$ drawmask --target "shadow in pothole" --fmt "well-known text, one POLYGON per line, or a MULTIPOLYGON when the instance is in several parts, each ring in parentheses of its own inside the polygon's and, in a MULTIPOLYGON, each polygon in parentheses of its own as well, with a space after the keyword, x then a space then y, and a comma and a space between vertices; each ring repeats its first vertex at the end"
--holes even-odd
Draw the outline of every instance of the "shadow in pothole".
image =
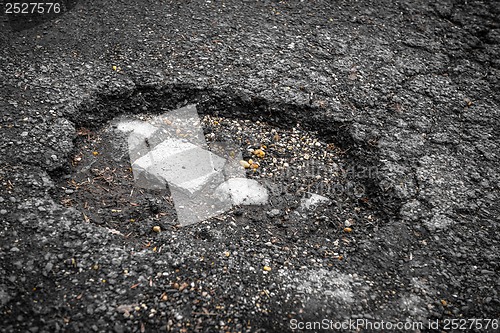
MULTIPOLYGON (((57 179, 58 199, 62 204, 78 208, 87 222, 106 227, 130 240, 147 240, 156 232, 189 224, 180 212, 180 208, 198 212, 206 200, 179 199, 178 190, 187 190, 176 177, 182 170, 171 164, 172 159, 186 159, 186 150, 199 154, 205 149, 211 155, 208 159, 200 156, 198 161, 188 163, 191 169, 200 167, 195 163, 208 164, 215 158, 236 162, 237 177, 225 175, 227 170, 220 170, 225 176, 206 192, 220 201, 221 194, 214 190, 232 182, 237 192, 230 193, 231 203, 220 210, 205 215, 192 222, 221 221, 244 224, 250 221, 258 221, 284 228, 283 235, 292 240, 299 237, 304 225, 311 230, 325 230, 324 236, 339 237, 339 233, 350 233, 353 228, 361 227, 366 228, 376 227, 379 219, 377 209, 370 196, 370 184, 364 180, 374 178, 375 169, 364 166, 355 166, 346 146, 334 143, 332 134, 342 130, 339 125, 322 123, 320 110, 309 110, 289 105, 274 106, 263 100, 243 100, 193 88, 173 86, 160 89, 144 88, 118 96, 98 96, 94 102, 83 106, 71 119, 78 129, 74 152, 67 172, 57 179), (176 124, 164 117, 179 107, 193 102, 199 118, 202 140, 206 145, 200 144, 200 135, 196 135, 198 150, 181 149, 185 153, 169 156, 169 150, 180 149, 171 142, 191 145, 185 120, 176 124), (265 202, 250 202, 231 200, 238 195, 251 196, 254 189, 240 191, 244 186, 233 179, 248 179, 260 184, 268 194, 265 202), (141 125, 155 127, 148 133, 137 136, 143 148, 132 147, 131 133, 141 132, 141 125), (155 161, 169 168, 170 174, 161 173, 150 165, 144 167, 142 160, 155 161), (175 136, 175 141, 172 136, 158 135, 158 128, 175 136), (158 121, 163 121, 163 127, 158 127, 158 121), (122 128, 128 122, 128 131, 122 128)), ((209 201, 208 206, 214 206, 214 201, 209 201)), ((187 180, 199 179, 198 175, 187 180)))

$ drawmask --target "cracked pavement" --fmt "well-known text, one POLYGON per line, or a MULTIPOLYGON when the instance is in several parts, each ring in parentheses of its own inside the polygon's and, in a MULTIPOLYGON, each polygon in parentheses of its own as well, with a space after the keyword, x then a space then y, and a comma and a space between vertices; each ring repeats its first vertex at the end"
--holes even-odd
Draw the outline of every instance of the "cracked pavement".
MULTIPOLYGON (((500 11, 494 1, 381 2, 279 1, 147 1, 139 2, 101 1, 73 3, 64 14, 25 29, 4 13, 0 31, 0 222, 0 319, 2 332, 115 331, 227 331, 291 332, 290 319, 305 321, 354 318, 390 321, 422 321, 461 318, 499 318, 499 215, 500 11), (153 254, 98 225, 86 223, 80 212, 56 201, 57 181, 67 173, 79 128, 99 129, 119 114, 158 113, 195 102, 202 114, 216 113, 242 119, 265 120, 288 129, 298 124, 347 151, 348 164, 362 168, 376 167, 377 174, 359 179, 368 188, 368 198, 380 220, 372 226, 360 216, 344 252, 344 259, 323 267, 318 250, 306 242, 319 242, 322 236, 342 239, 342 229, 331 230, 321 223, 318 231, 300 230, 277 247, 267 246, 266 231, 278 233, 273 219, 245 211, 233 226, 219 221, 149 236, 167 251, 153 254), (218 263, 226 259, 223 251, 238 252, 233 262, 214 268, 198 259, 203 256, 218 263), (269 272, 256 274, 269 259, 277 268, 269 272), (203 307, 192 310, 198 296, 203 307), (292 263, 280 265, 280 255, 292 263)), ((286 223, 308 226, 316 217, 286 223)), ((354 211, 359 203, 351 202, 345 208, 354 211)), ((343 223, 347 211, 338 215, 343 223)))

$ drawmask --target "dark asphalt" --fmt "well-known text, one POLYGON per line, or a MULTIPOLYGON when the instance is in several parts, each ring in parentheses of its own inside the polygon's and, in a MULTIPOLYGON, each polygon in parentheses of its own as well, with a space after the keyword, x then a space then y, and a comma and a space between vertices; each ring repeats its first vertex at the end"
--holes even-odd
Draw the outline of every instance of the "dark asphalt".
MULTIPOLYGON (((43 18, 31 25, 4 13, 0 21, 0 332, 151 331, 206 332, 221 331, 282 332, 292 330, 289 320, 354 319, 422 322, 470 318, 497 319, 500 315, 499 245, 500 7, 496 1, 250 1, 100 1, 67 3, 64 14, 43 18), (68 170, 79 128, 97 130, 116 115, 130 113, 156 113, 194 102, 202 113, 213 113, 245 119, 259 119, 288 129, 298 123, 347 151, 349 164, 359 168, 376 168, 377 173, 358 177, 369 190, 369 202, 382 220, 371 226, 361 217, 348 241, 344 260, 333 266, 321 266, 320 251, 308 245, 308 231, 297 229, 294 238, 284 239, 279 249, 254 236, 274 223, 272 219, 243 218, 234 226, 218 223, 165 232, 153 241, 165 244, 165 255, 151 252, 85 220, 81 213, 58 202, 58 182, 68 170), (292 263, 262 275, 260 264, 286 248, 292 263), (240 253, 232 263, 218 265, 226 250, 240 253), (210 243, 195 243, 202 231, 210 234, 210 243), (205 256, 216 261, 215 268, 198 259, 205 256)), ((319 236, 331 234, 343 241, 341 231, 318 230, 319 236)))

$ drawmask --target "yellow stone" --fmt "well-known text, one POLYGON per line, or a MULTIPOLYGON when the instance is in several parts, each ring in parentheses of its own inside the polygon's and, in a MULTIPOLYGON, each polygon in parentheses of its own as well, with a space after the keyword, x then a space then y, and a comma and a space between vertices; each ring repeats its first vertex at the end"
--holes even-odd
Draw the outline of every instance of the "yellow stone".
POLYGON ((242 166, 246 169, 250 168, 251 164, 246 161, 242 160, 239 162, 241 166, 242 166))
POLYGON ((257 149, 253 151, 253 154, 260 158, 263 158, 265 156, 265 152, 261 149, 257 149))

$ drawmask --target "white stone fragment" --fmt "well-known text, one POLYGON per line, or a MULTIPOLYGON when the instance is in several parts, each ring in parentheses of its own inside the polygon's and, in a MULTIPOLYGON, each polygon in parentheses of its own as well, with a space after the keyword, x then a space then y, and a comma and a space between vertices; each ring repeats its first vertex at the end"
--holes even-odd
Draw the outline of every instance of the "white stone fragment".
POLYGON ((223 200, 229 198, 234 205, 265 205, 268 201, 269 197, 267 189, 255 180, 244 178, 230 178, 216 189, 215 194, 223 200))
POLYGON ((301 199, 301 203, 300 208, 310 210, 308 209, 313 209, 318 205, 322 203, 327 203, 331 201, 329 198, 313 193, 309 193, 307 194, 311 196, 307 198, 305 197, 301 199))

